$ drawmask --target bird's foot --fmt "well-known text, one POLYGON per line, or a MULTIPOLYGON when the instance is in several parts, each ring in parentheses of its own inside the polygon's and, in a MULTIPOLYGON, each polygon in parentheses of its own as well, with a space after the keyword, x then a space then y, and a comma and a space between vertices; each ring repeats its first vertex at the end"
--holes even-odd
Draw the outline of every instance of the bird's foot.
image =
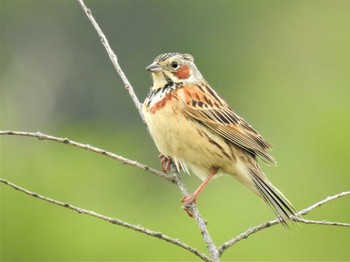
POLYGON ((189 194, 191 195, 185 195, 181 200, 182 203, 183 201, 184 206, 188 206, 193 203, 196 203, 197 195, 193 194, 189 194))
POLYGON ((182 207, 187 213, 190 217, 193 217, 193 214, 191 210, 191 205, 192 203, 196 203, 197 195, 193 194, 189 195, 185 195, 181 200, 182 204, 183 202, 183 207, 182 207))
POLYGON ((169 157, 166 156, 162 154, 159 155, 161 167, 164 173, 167 173, 169 171, 170 167, 171 164, 173 160, 169 157))
POLYGON ((174 163, 178 171, 181 171, 182 167, 180 163, 175 164, 172 158, 164 155, 162 154, 159 155, 161 167, 164 173, 168 173, 168 172, 170 169, 171 164, 174 163))

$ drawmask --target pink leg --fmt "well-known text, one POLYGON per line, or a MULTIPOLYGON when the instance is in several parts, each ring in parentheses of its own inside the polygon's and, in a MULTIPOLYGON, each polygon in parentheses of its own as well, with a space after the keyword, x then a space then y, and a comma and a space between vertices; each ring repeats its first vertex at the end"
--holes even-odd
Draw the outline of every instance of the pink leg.
POLYGON ((202 183, 195 191, 193 194, 184 196, 181 200, 184 204, 184 209, 189 213, 190 217, 192 215, 188 212, 186 207, 190 205, 191 203, 196 202, 196 200, 201 191, 202 191, 209 182, 216 174, 218 170, 218 168, 216 167, 214 167, 210 169, 209 174, 205 180, 202 183))

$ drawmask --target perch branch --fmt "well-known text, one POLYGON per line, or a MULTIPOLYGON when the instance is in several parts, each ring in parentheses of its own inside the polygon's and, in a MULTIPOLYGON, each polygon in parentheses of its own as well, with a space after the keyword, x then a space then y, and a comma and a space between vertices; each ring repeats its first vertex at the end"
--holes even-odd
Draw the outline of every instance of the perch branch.
MULTIPOLYGON (((213 262, 220 261, 220 256, 219 251, 210 235, 208 230, 206 224, 205 220, 202 217, 197 207, 194 203, 191 203, 188 207, 192 215, 195 219, 197 223, 201 233, 203 237, 203 239, 211 255, 211 261, 213 262)), ((171 169, 174 175, 176 175, 177 179, 177 184, 181 192, 184 196, 190 194, 190 193, 183 183, 178 173, 174 164, 172 164, 171 169)))
MULTIPOLYGON (((121 68, 118 62, 118 58, 110 46, 108 41, 92 14, 90 9, 84 4, 83 0, 77 0, 95 29, 101 40, 102 44, 103 44, 114 67, 121 78, 124 84, 124 85, 132 99, 143 121, 144 119, 142 112, 142 106, 139 101, 132 87, 121 68)), ((203 236, 205 242, 211 255, 211 261, 219 261, 218 251, 213 242, 208 231, 204 221, 199 212, 195 204, 191 204, 191 208, 194 213, 194 216, 203 236)), ((182 194, 188 194, 188 191, 184 184, 178 178, 178 186, 182 194)), ((179 173, 173 169, 173 177, 179 177, 179 173)))
POLYGON ((95 212, 83 209, 70 204, 61 202, 38 194, 30 191, 21 187, 2 178, 0 178, 0 182, 17 190, 21 192, 44 201, 78 212, 79 214, 83 214, 91 216, 108 222, 117 225, 154 237, 168 242, 185 249, 191 252, 205 261, 211 261, 207 256, 196 249, 188 245, 177 239, 175 239, 163 234, 163 233, 150 230, 138 225, 134 225, 123 221, 119 219, 108 217, 95 212))
POLYGON ((87 144, 83 144, 78 142, 76 142, 67 138, 62 138, 49 135, 43 134, 39 132, 34 132, 12 131, 0 131, 0 135, 10 135, 19 136, 34 137, 40 140, 48 140, 69 145, 80 148, 106 156, 119 161, 124 164, 126 164, 134 166, 145 171, 149 171, 151 173, 167 180, 175 184, 176 182, 173 176, 169 176, 157 170, 133 160, 128 159, 123 157, 107 151, 87 144))
MULTIPOLYGON (((40 140, 47 140, 65 144, 73 146, 87 150, 93 152, 104 155, 117 160, 124 164, 132 165, 143 170, 148 171, 177 185, 183 195, 188 195, 190 194, 188 190, 183 183, 175 167, 172 165, 172 175, 167 175, 146 165, 140 163, 136 161, 128 159, 123 157, 99 148, 86 144, 79 143, 74 141, 67 138, 62 138, 44 134, 37 132, 9 131, 0 131, 0 135, 10 135, 19 136, 34 137, 40 140)), ((191 212, 197 223, 201 233, 209 251, 212 256, 211 261, 218 261, 219 256, 219 252, 212 239, 206 226, 206 224, 199 211, 196 205, 194 203, 189 206, 191 212)), ((21 191, 33 196, 33 194, 27 193, 30 191, 20 190, 21 191)), ((57 204, 54 199, 47 202, 49 202, 57 204)), ((19 190, 19 188, 19 187, 12 186, 14 184, 8 184, 15 188, 19 190)), ((41 199, 45 200, 44 198, 38 197, 41 199)))
MULTIPOLYGON (((295 214, 295 216, 291 216, 291 219, 296 222, 307 224, 328 225, 335 226, 339 226, 350 227, 350 223, 332 222, 327 221, 323 220, 321 221, 315 220, 310 220, 302 218, 301 219, 301 215, 305 215, 326 203, 341 197, 345 196, 350 195, 350 191, 346 191, 332 196, 330 196, 302 210, 295 214)), ((281 223, 281 220, 277 218, 277 219, 272 220, 254 227, 249 228, 248 230, 233 238, 227 241, 219 247, 219 251, 220 257, 224 252, 224 251, 238 242, 244 239, 246 239, 251 235, 257 232, 281 223)))
MULTIPOLYGON (((146 234, 163 240, 183 248, 189 251, 205 261, 220 261, 220 256, 231 246, 257 232, 281 223, 280 219, 275 219, 251 228, 239 235, 227 241, 219 247, 216 246, 210 235, 205 222, 200 213, 196 205, 193 203, 188 207, 198 225, 206 245, 210 253, 210 258, 196 249, 178 240, 165 235, 161 232, 157 232, 135 225, 133 225, 118 219, 112 218, 65 203, 49 198, 40 195, 18 186, 4 179, 0 178, 0 182, 4 184, 29 195, 50 203, 58 205, 75 211, 79 213, 89 215, 96 218, 146 234)), ((0 135, 15 135, 20 136, 35 137, 41 140, 48 140, 70 145, 107 156, 117 160, 124 164, 128 164, 152 173, 169 181, 177 185, 183 195, 188 195, 189 193, 179 176, 177 170, 172 166, 172 174, 168 176, 165 174, 138 162, 117 155, 89 145, 76 142, 65 138, 61 138, 43 134, 39 132, 35 133, 18 131, 0 131, 0 135)), ((121 68, 118 62, 118 58, 111 48, 107 39, 92 15, 90 9, 88 9, 82 0, 77 0, 98 34, 101 40, 115 69, 121 78, 125 87, 133 101, 143 121, 142 107, 132 87, 121 68)), ((300 217, 306 214, 328 202, 344 196, 350 195, 350 190, 327 198, 295 214, 291 219, 295 222, 299 223, 350 227, 350 223, 333 222, 322 220, 309 220, 300 217)))
MULTIPOLYGON (((249 229, 243 233, 233 238, 226 242, 218 248, 215 245, 207 229, 205 221, 201 216, 196 205, 192 204, 189 208, 198 225, 204 240, 211 255, 211 259, 202 254, 197 250, 191 247, 187 248, 185 247, 189 246, 176 239, 173 241, 165 240, 169 242, 182 247, 186 249, 200 257, 205 261, 219 261, 219 257, 231 246, 257 232, 281 223, 281 220, 275 219, 249 229)), ((185 186, 180 178, 178 173, 173 165, 171 167, 172 175, 168 176, 143 164, 137 162, 89 145, 79 143, 66 138, 62 138, 46 135, 38 132, 36 133, 16 131, 0 131, 0 135, 11 135, 33 137, 37 138, 40 140, 48 140, 70 145, 107 156, 117 160, 125 164, 129 164, 143 170, 149 171, 154 174, 166 179, 177 185, 183 195, 188 195, 189 191, 185 186)), ((323 220, 310 220, 301 218, 302 215, 306 215, 315 209, 329 202, 342 197, 350 195, 350 191, 346 191, 341 193, 328 197, 296 213, 295 216, 291 217, 294 222, 308 224, 325 225, 350 227, 350 223, 334 222, 323 220)), ((76 211, 80 213, 84 213, 122 226, 129 224, 122 221, 119 224, 118 220, 111 218, 67 204, 52 199, 46 198, 22 188, 19 187, 3 179, 0 179, 1 182, 25 193, 38 198, 76 211)), ((145 233, 162 239, 163 234, 149 230, 145 233)), ((143 227, 136 226, 134 228, 127 226, 126 227, 137 230, 143 227)))

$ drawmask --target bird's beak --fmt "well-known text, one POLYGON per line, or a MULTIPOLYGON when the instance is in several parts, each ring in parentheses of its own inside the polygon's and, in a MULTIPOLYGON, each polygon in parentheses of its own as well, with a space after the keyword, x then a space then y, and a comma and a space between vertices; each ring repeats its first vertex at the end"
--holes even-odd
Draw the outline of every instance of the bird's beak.
POLYGON ((163 71, 163 67, 158 64, 158 63, 155 62, 146 67, 146 70, 153 73, 159 72, 163 71))

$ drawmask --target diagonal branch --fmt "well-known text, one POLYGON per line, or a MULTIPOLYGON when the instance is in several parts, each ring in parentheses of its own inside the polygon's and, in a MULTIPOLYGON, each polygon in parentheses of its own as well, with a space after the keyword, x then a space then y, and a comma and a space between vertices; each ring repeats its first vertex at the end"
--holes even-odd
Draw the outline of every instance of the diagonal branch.
MULTIPOLYGON (((10 135, 19 136, 34 137, 40 140, 47 140, 65 144, 73 146, 110 157, 110 158, 115 159, 125 164, 131 165, 146 171, 148 171, 177 185, 183 195, 188 195, 190 194, 188 190, 183 183, 179 175, 174 166, 172 166, 172 175, 167 175, 152 168, 133 160, 128 159, 123 157, 107 151, 87 144, 83 144, 66 138, 62 138, 44 134, 37 132, 9 131, 0 131, 0 135, 10 135)), ((218 260, 219 254, 217 248, 214 243, 210 235, 205 222, 195 204, 191 204, 190 209, 199 227, 201 233, 209 251, 213 254, 212 261, 215 261, 215 256, 218 260)), ((20 188, 15 186, 10 183, 6 183, 0 180, 0 181, 13 187, 32 196, 37 196, 24 189, 20 190, 20 188)), ((54 199, 53 201, 51 198, 49 202, 57 204, 54 199)), ((45 197, 39 197, 40 199, 45 200, 45 197)))
MULTIPOLYGON (((330 196, 325 199, 318 202, 302 210, 295 214, 295 216, 291 216, 291 219, 296 222, 307 224, 328 225, 335 226, 339 226, 350 227, 350 223, 332 222, 327 221, 323 220, 321 221, 304 219, 299 216, 305 215, 324 204, 336 199, 346 196, 350 195, 350 191, 346 191, 332 196, 330 196)), ((220 256, 230 247, 242 240, 247 238, 251 235, 257 232, 268 228, 281 223, 281 221, 278 217, 277 219, 271 220, 267 222, 254 227, 249 228, 248 230, 233 238, 227 241, 219 247, 219 252, 220 256)))
POLYGON ((341 193, 340 193, 333 196, 329 196, 323 200, 318 202, 314 204, 309 207, 302 210, 297 213, 296 216, 302 216, 307 214, 311 211, 321 206, 326 203, 338 198, 344 197, 345 196, 350 195, 350 191, 346 191, 341 193))
MULTIPOLYGON (((193 215, 203 237, 203 239, 210 253, 210 258, 196 249, 184 243, 177 239, 172 238, 161 233, 144 228, 140 226, 133 225, 118 219, 112 218, 87 210, 43 196, 20 187, 4 179, 0 178, 0 183, 4 184, 29 195, 40 199, 75 211, 79 213, 88 215, 118 225, 158 238, 183 248, 194 254, 205 261, 220 261, 220 257, 225 251, 236 243, 244 239, 257 232, 281 223, 280 219, 275 219, 251 228, 239 235, 227 241, 219 247, 216 246, 206 226, 206 222, 202 217, 197 207, 194 203, 189 206, 189 210, 193 215)), ((61 138, 43 134, 39 132, 35 133, 31 132, 13 131, 0 131, 0 135, 11 135, 33 137, 43 140, 48 140, 70 145, 110 157, 123 163, 131 165, 146 171, 148 171, 177 185, 183 195, 188 195, 189 191, 183 183, 176 168, 172 167, 171 175, 167 175, 143 164, 86 144, 79 143, 66 138, 61 138)), ((97 32, 101 41, 104 46, 115 69, 123 81, 125 89, 127 90, 143 120, 142 107, 132 87, 121 68, 116 55, 111 48, 107 39, 92 15, 90 9, 88 9, 82 0, 77 0, 97 32)), ((295 214, 291 218, 294 222, 308 224, 325 225, 350 227, 349 223, 312 220, 301 218, 301 215, 305 215, 326 203, 341 197, 350 195, 350 190, 327 198, 295 214)))
MULTIPOLYGON (((188 208, 192 215, 195 219, 197 223, 201 233, 203 237, 203 239, 211 255, 211 260, 212 262, 216 261, 220 261, 219 257, 220 257, 219 251, 210 235, 208 230, 206 224, 205 220, 202 217, 197 207, 194 203, 191 203, 188 208)), ((184 196, 190 194, 190 193, 183 183, 179 175, 177 175, 177 184, 181 192, 184 196)), ((174 174, 177 174, 175 165, 171 165, 171 169, 174 174)))
MULTIPOLYGON (((97 32, 108 54, 111 61, 122 80, 138 111, 142 119, 144 119, 142 112, 142 106, 137 98, 131 85, 125 75, 120 66, 116 55, 111 48, 107 39, 96 21, 92 15, 91 10, 84 4, 83 0, 77 0, 82 8, 90 21, 97 32)), ((210 234, 205 224, 205 222, 201 216, 194 202, 191 206, 194 216, 202 234, 204 240, 211 255, 211 261, 219 261, 219 254, 217 249, 210 236, 210 234)), ((173 168, 172 173, 173 177, 178 177, 178 186, 183 195, 188 194, 188 190, 179 178, 179 174, 176 169, 173 168)))
MULTIPOLYGON (((61 138, 43 134, 39 132, 7 131, 0 131, 0 135, 10 135, 32 137, 38 138, 40 140, 48 140, 73 146, 97 153, 104 155, 117 160, 124 164, 128 164, 152 173, 169 181, 177 185, 183 195, 188 195, 190 191, 185 187, 176 170, 172 165, 172 173, 170 176, 136 161, 131 160, 99 148, 73 141, 66 138, 61 138)), ((190 210, 198 225, 203 238, 212 257, 211 257, 210 261, 219 261, 218 257, 222 255, 226 250, 238 242, 257 232, 278 224, 282 221, 275 219, 251 228, 239 235, 222 244, 219 248, 216 247, 207 229, 205 221, 201 216, 196 205, 192 204, 190 210)), ((1 182, 27 194, 52 203, 69 208, 78 212, 90 215, 107 221, 122 226, 138 231, 144 230, 144 233, 159 238, 163 239, 162 236, 165 236, 164 240, 184 248, 200 257, 205 261, 209 261, 208 257, 197 250, 175 239, 171 240, 167 240, 168 237, 160 233, 149 230, 138 226, 134 226, 117 219, 111 218, 64 203, 48 198, 39 195, 17 186, 5 180, 0 178, 0 182, 1 182)), ((307 224, 325 225, 350 227, 350 223, 334 222, 323 220, 309 220, 300 217, 329 202, 342 197, 350 195, 350 191, 346 191, 326 198, 296 213, 292 220, 295 222, 307 224)))
POLYGON ((78 142, 76 142, 67 138, 62 138, 49 135, 43 134, 39 132, 34 132, 12 131, 0 131, 0 135, 10 135, 19 136, 34 137, 40 140, 48 140, 69 145, 83 149, 103 155, 119 161, 124 164, 126 164, 134 166, 145 171, 149 171, 151 173, 167 180, 175 184, 176 182, 173 176, 169 176, 157 170, 136 161, 132 160, 126 158, 107 151, 87 144, 83 144, 78 142))
POLYGON ((231 239, 227 241, 218 248, 220 256, 229 248, 238 242, 244 239, 246 239, 251 235, 257 232, 265 229, 270 227, 281 223, 281 220, 278 218, 275 219, 262 224, 250 228, 246 231, 231 239))
POLYGON ((320 220, 313 220, 305 219, 297 217, 293 220, 300 223, 309 224, 321 225, 332 226, 350 227, 350 223, 335 222, 331 221, 324 220, 318 221, 320 220))
POLYGON ((37 198, 44 201, 78 212, 78 213, 88 215, 111 223, 117 225, 145 234, 150 236, 155 237, 168 242, 185 249, 185 250, 189 251, 205 261, 211 261, 207 256, 196 249, 181 241, 177 239, 175 239, 163 234, 163 233, 150 230, 138 225, 134 225, 123 221, 119 219, 108 217, 95 212, 83 209, 70 204, 61 202, 38 194, 30 191, 19 186, 4 179, 0 178, 0 182, 17 190, 21 192, 37 198))
POLYGON ((125 75, 118 62, 118 59, 116 55, 110 46, 108 41, 98 24, 92 15, 91 10, 84 4, 83 0, 78 0, 79 3, 82 8, 93 26, 97 32, 99 36, 101 41, 104 46, 109 57, 115 69, 119 75, 122 80, 124 84, 125 89, 127 90, 143 121, 144 121, 144 118, 142 112, 142 106, 139 101, 133 89, 133 88, 125 75))

